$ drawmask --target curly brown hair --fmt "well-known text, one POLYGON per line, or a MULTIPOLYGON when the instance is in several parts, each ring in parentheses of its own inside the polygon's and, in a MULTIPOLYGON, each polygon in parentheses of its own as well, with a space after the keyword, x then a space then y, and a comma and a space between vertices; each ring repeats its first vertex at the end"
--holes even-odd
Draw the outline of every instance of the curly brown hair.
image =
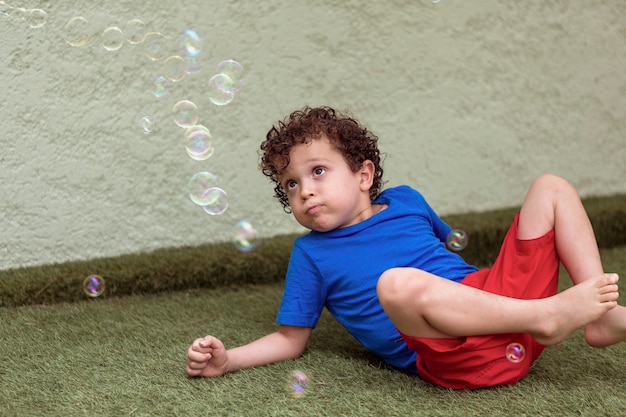
POLYGON ((381 155, 377 145, 378 137, 349 115, 339 113, 335 109, 326 106, 313 108, 306 106, 301 110, 295 111, 270 129, 260 147, 262 154, 260 165, 261 170, 275 185, 274 189, 275 195, 287 213, 291 212, 287 195, 280 184, 279 175, 290 163, 289 154, 291 149, 294 145, 306 143, 325 135, 334 147, 341 153, 352 171, 356 172, 361 168, 364 161, 371 160, 375 168, 372 186, 369 191, 372 202, 378 196, 382 189, 382 180, 383 172, 381 155))

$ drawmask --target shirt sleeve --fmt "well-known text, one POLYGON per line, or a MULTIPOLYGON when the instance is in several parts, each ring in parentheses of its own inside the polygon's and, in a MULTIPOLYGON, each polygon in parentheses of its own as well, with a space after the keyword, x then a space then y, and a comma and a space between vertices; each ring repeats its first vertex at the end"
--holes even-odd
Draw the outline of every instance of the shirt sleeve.
POLYGON ((417 195, 422 209, 426 211, 433 229, 433 233, 438 237, 440 241, 445 243, 448 235, 452 229, 447 223, 443 221, 430 205, 419 191, 413 190, 417 195))
POLYGON ((450 226, 442 220, 434 210, 428 205, 427 205, 433 227, 433 230, 435 234, 441 241, 445 243, 449 234, 452 230, 450 226))
POLYGON ((325 301, 325 289, 319 272, 310 258, 296 242, 292 251, 287 273, 282 301, 276 319, 276 323, 282 325, 288 325, 314 328, 319 320, 325 301))

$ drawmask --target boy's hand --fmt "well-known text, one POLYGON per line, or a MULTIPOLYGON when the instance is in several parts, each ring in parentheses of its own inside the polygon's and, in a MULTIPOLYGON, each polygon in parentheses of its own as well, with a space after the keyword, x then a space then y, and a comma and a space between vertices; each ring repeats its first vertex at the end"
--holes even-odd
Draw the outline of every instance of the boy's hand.
POLYGON ((207 377, 216 377, 224 374, 227 370, 228 355, 222 342, 218 339, 209 335, 194 341, 187 351, 187 360, 186 373, 192 377, 198 376, 207 377))

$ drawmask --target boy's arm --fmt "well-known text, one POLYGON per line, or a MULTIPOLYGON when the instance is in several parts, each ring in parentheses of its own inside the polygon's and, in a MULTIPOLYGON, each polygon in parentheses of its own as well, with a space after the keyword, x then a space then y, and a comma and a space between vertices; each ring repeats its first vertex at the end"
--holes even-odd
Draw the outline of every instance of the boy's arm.
POLYGON ((241 369, 264 365, 275 362, 298 358, 305 351, 312 329, 308 327, 287 326, 281 325, 277 331, 260 338, 248 344, 227 350, 219 339, 211 336, 196 340, 190 347, 187 354, 187 375, 192 376, 201 376, 210 377, 219 376, 227 372, 231 372, 241 369))

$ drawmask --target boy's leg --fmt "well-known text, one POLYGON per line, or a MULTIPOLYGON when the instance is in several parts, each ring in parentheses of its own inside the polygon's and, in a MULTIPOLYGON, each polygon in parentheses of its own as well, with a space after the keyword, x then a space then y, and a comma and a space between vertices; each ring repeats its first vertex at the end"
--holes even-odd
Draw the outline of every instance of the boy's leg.
MULTIPOLYGON (((402 333, 416 337, 437 338, 502 333, 530 333, 539 342, 546 345, 558 343, 576 329, 604 316, 607 311, 615 307, 617 296, 616 276, 599 273, 587 279, 581 279, 579 284, 556 296, 537 300, 522 300, 504 297, 448 281, 422 271, 409 268, 399 268, 387 271, 380 278, 377 290, 384 309, 402 333)), ((523 207, 519 223, 522 228, 522 212, 525 218, 523 231, 518 231, 518 238, 529 239, 543 235, 558 224, 567 231, 569 226, 567 217, 562 213, 566 206, 557 204, 556 200, 560 198, 566 183, 557 177, 543 176, 533 183, 523 207)), ((593 271, 593 267, 584 266, 572 259, 565 267, 581 269, 576 275, 582 277, 584 271, 593 271)), ((569 221, 578 226, 582 223, 578 211, 569 221)), ((567 257, 576 253, 565 248, 567 257)), ((556 245, 566 246, 566 241, 556 245)), ((588 220, 583 209, 584 218, 588 220)))
POLYGON ((564 179, 551 175, 542 175, 533 182, 521 207, 518 228, 518 238, 524 240, 539 238, 554 228, 557 252, 561 261, 570 275, 575 285, 589 278, 604 274, 595 237, 591 224, 576 190, 564 179))
POLYGON ((505 297, 447 280, 414 268, 394 268, 385 272, 379 280, 377 288, 379 299, 383 308, 400 332, 410 336, 424 338, 444 338, 506 333, 529 333, 542 345, 552 345, 560 342, 577 329, 599 318, 609 310, 615 307, 617 296, 616 276, 607 274, 587 280, 557 295, 543 299, 527 300, 505 297))
MULTIPOLYGON (((564 179, 550 175, 543 175, 536 180, 530 188, 521 209, 518 230, 518 239, 531 239, 539 237, 554 228, 557 252, 561 261, 575 285, 604 273, 593 229, 583 205, 576 190, 564 179)), ((588 343, 593 346, 605 346, 626 340, 626 307, 618 306, 585 327, 585 336, 588 343)))

